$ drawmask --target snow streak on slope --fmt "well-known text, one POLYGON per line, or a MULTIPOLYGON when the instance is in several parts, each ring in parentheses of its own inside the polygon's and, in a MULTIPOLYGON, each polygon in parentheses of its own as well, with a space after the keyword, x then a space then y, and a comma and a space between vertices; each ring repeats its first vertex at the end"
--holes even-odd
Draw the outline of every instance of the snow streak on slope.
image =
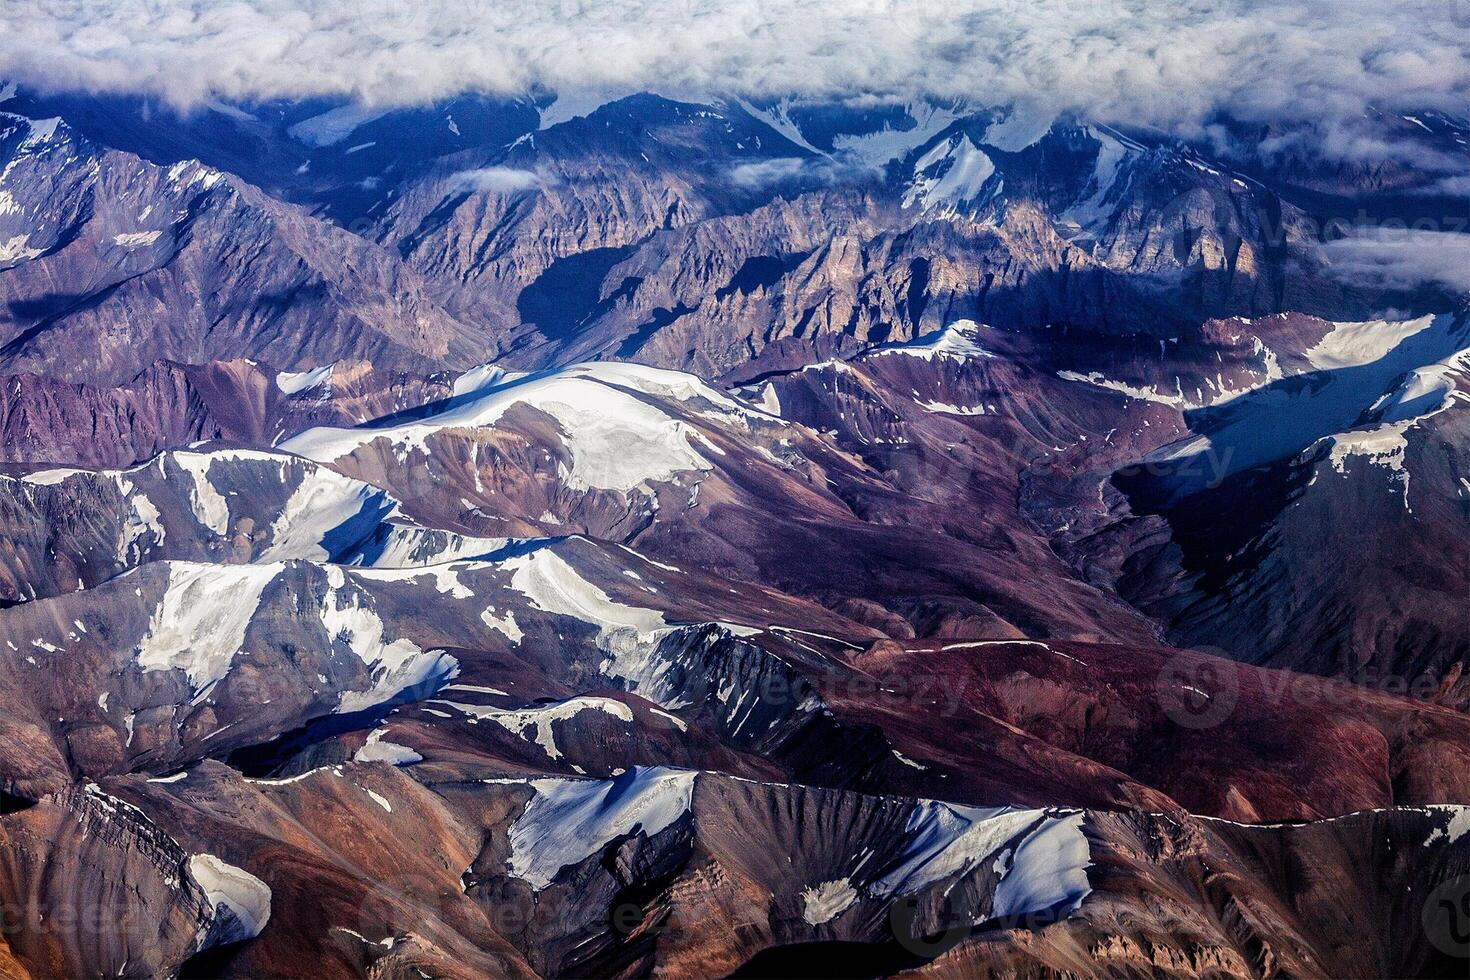
POLYGON ((967 874, 993 859, 993 870, 1000 875, 990 913, 992 919, 1050 910, 1072 911, 1090 891, 1086 870, 1090 851, 1081 828, 1083 815, 1080 811, 985 809, 928 800, 918 802, 910 815, 906 831, 906 847, 896 862, 867 889, 874 895, 912 894, 934 883, 967 874))
POLYGON ((283 393, 291 395, 320 387, 322 401, 331 397, 331 382, 334 366, 329 364, 315 369, 298 372, 281 372, 276 375, 276 385, 283 393))
MULTIPOLYGON (((169 582, 134 653, 137 664, 146 671, 176 668, 186 672, 197 701, 228 674, 245 641, 267 587, 288 567, 284 564, 224 565, 171 561, 165 563, 169 582)), ((338 566, 324 566, 327 587, 317 612, 329 642, 340 642, 366 665, 372 680, 367 691, 342 691, 336 711, 347 713, 388 701, 407 689, 443 680, 457 672, 457 661, 441 651, 425 651, 408 638, 388 639, 373 596, 338 566)), ((460 593, 452 571, 443 570, 433 578, 439 590, 460 593)))
MULTIPOLYGON (((270 524, 257 561, 338 560, 338 552, 369 537, 400 510, 399 502, 385 491, 289 454, 235 449, 214 449, 205 451, 175 450, 162 453, 146 463, 125 469, 49 469, 26 474, 18 482, 31 487, 50 487, 76 480, 112 485, 129 507, 117 544, 117 560, 132 565, 140 562, 166 541, 165 513, 170 527, 179 528, 178 519, 186 513, 216 537, 230 533, 233 518, 250 515, 258 528, 270 524), (271 506, 281 500, 293 480, 299 480, 273 515, 271 506)), ((385 529, 377 536, 403 550, 408 544, 393 541, 393 533, 385 529)), ((468 550, 483 554, 501 545, 490 547, 467 545, 468 550)), ((185 539, 193 533, 184 527, 185 539)))
POLYGON ((145 463, 125 469, 104 469, 96 470, 62 467, 33 471, 20 478, 22 482, 42 486, 56 485, 78 476, 101 477, 117 481, 155 469, 161 479, 168 477, 170 463, 181 472, 191 483, 190 498, 200 524, 213 530, 229 516, 220 512, 225 505, 218 491, 208 480, 208 472, 215 459, 233 460, 250 459, 273 461, 283 466, 292 461, 286 457, 258 451, 226 449, 208 452, 188 450, 172 450, 162 453, 145 463))
POLYGON ((961 113, 950 107, 926 101, 916 101, 905 105, 905 114, 915 123, 912 128, 905 130, 888 126, 859 135, 841 134, 834 138, 833 145, 838 155, 848 157, 865 167, 878 168, 893 160, 900 159, 935 136, 961 117, 961 113))
POLYGON ((637 832, 652 838, 690 811, 696 773, 653 767, 635 767, 611 780, 542 779, 530 782, 535 794, 510 830, 510 872, 539 890, 548 887, 563 868, 582 862, 619 837, 637 832))
POLYGON ((344 141, 358 128, 384 115, 384 110, 359 106, 355 104, 347 104, 293 124, 287 131, 290 136, 312 147, 318 148, 336 145, 344 141))
MULTIPOLYGON (((620 681, 624 688, 671 711, 688 705, 675 678, 680 655, 678 649, 666 649, 666 639, 681 633, 696 634, 702 625, 671 626, 660 611, 622 604, 585 578, 555 552, 543 549, 502 562, 501 567, 513 570, 511 587, 525 594, 537 609, 574 618, 596 627, 595 645, 607 655, 598 667, 603 676, 620 681)), ((719 623, 709 641, 748 635, 758 631, 750 627, 719 623)), ((487 611, 484 620, 518 643, 521 632, 507 612, 508 624, 498 620, 487 611)), ((810 711, 817 699, 810 699, 798 708, 810 711)))
POLYGON ((995 166, 990 157, 972 143, 967 135, 960 134, 940 143, 923 155, 914 165, 914 178, 903 198, 903 208, 919 207, 923 210, 943 214, 954 214, 979 200, 989 179, 995 174, 995 166))
POLYGON ((389 731, 385 727, 372 730, 364 744, 353 756, 353 761, 361 763, 384 762, 394 766, 406 766, 423 760, 423 756, 410 747, 385 740, 383 736, 389 731))
POLYGON ((942 329, 905 342, 898 342, 882 345, 871 350, 865 356, 896 354, 932 361, 938 359, 961 361, 973 358, 994 356, 980 345, 977 338, 982 326, 971 319, 956 320, 942 329))
MULTIPOLYGON (((915 895, 932 886, 977 874, 994 874, 996 883, 989 910, 979 921, 1042 913, 1061 915, 1074 911, 1091 891, 1086 870, 1091 859, 1081 811, 995 808, 985 809, 929 800, 913 802, 897 855, 862 885, 856 876, 867 860, 862 858, 847 876, 816 883, 802 891, 803 916, 811 925, 830 921, 863 897, 886 901, 900 895, 915 895)), ((639 766, 610 780, 544 779, 529 781, 535 794, 509 831, 511 850, 509 871, 539 889, 549 886, 562 869, 581 863, 618 838, 640 832, 650 838, 692 810, 696 773, 639 766)))
POLYGON ((1410 475, 1404 464, 1408 432, 1432 417, 1444 411, 1457 399, 1470 403, 1470 394, 1458 387, 1459 382, 1470 382, 1470 348, 1439 362, 1412 370, 1370 408, 1368 414, 1375 423, 1327 437, 1331 444, 1329 463, 1337 473, 1346 473, 1351 458, 1358 457, 1390 470, 1393 482, 1403 489, 1405 506, 1409 507, 1408 491, 1410 475))
POLYGON ((376 611, 371 597, 355 584, 349 584, 341 567, 330 566, 326 569, 329 588, 321 606, 321 617, 329 638, 343 642, 369 667, 373 684, 368 691, 344 691, 340 697, 337 712, 348 713, 386 702, 408 689, 440 681, 457 673, 457 661, 441 651, 425 651, 406 637, 389 641, 385 636, 385 624, 376 611))
POLYGON ((852 886, 849 878, 845 877, 821 883, 804 890, 801 896, 803 903, 803 919, 811 925, 819 925, 830 921, 851 906, 858 899, 858 893, 852 886))
POLYGON ((355 554, 341 557, 345 563, 386 569, 414 568, 464 560, 493 560, 497 552, 522 542, 527 539, 483 537, 406 524, 390 523, 382 524, 371 540, 363 543, 355 554))
MULTIPOLYGON (((657 641, 671 629, 659 611, 616 603, 601 589, 589 582, 556 553, 543 549, 505 561, 501 566, 512 571, 511 587, 525 594, 535 607, 547 612, 571 617, 597 627, 596 645, 609 656, 600 666, 604 675, 651 684, 660 670, 648 660, 657 647, 657 641)), ((498 627, 499 623, 488 617, 486 621, 498 627)), ((514 630, 514 620, 507 624, 514 630)))
POLYGON ((556 744, 552 724, 561 721, 568 721, 585 711, 599 711, 631 724, 635 718, 632 709, 623 703, 610 698, 591 696, 578 696, 554 704, 516 709, 506 709, 440 700, 429 702, 450 707, 469 716, 472 724, 483 720, 490 721, 522 737, 527 737, 527 732, 533 732, 532 739, 544 749, 550 760, 562 759, 562 754, 556 744))
POLYGON ((135 652, 136 661, 145 670, 184 669, 194 690, 201 693, 224 678, 244 644, 246 631, 260 603, 263 591, 282 569, 281 564, 224 566, 187 562, 168 562, 168 585, 150 620, 147 631, 135 652))
POLYGON ((1397 441, 1387 431, 1375 431, 1379 420, 1391 416, 1401 422, 1434 413, 1448 397, 1450 376, 1461 369, 1467 342, 1466 323, 1447 314, 1426 319, 1387 325, 1383 332, 1352 325, 1326 348, 1318 344, 1320 362, 1345 365, 1278 380, 1190 414, 1188 421, 1194 435, 1150 453, 1145 461, 1169 466, 1173 499, 1181 499, 1212 481, 1273 461, 1293 457, 1325 437, 1349 434, 1343 443, 1361 439, 1365 454, 1388 460, 1396 456, 1397 441))
MULTIPOLYGON (((1155 386, 1140 386, 1108 378, 1100 372, 1095 371, 1084 374, 1068 370, 1057 371, 1057 376, 1064 380, 1087 384, 1114 391, 1132 398, 1159 403, 1182 409, 1196 406, 1179 389, 1174 392, 1161 391, 1155 386)), ((1176 386, 1182 389, 1182 385, 1176 377, 1176 386)))
POLYGON ((504 561, 500 567, 512 571, 511 587, 525 594, 538 609, 556 614, 570 616, 598 627, 600 641, 606 642, 621 633, 629 632, 642 636, 652 635, 667 626, 662 614, 654 610, 624 605, 613 600, 602 590, 585 579, 561 557, 552 551, 542 549, 504 561))
POLYGON ((1085 228, 1104 223, 1113 216, 1117 199, 1122 189, 1126 189, 1127 183, 1115 190, 1125 171, 1124 165, 1132 155, 1142 149, 1140 145, 1102 127, 1086 128, 1087 135, 1098 141, 1099 147, 1093 174, 1083 192, 1085 196, 1059 215, 1061 222, 1085 228))
POLYGON ((334 557, 326 546, 333 532, 361 522, 363 533, 398 510, 398 502, 382 490, 323 468, 311 467, 302 478, 271 527, 271 546, 262 554, 262 560, 270 561, 296 558, 325 561, 334 557))

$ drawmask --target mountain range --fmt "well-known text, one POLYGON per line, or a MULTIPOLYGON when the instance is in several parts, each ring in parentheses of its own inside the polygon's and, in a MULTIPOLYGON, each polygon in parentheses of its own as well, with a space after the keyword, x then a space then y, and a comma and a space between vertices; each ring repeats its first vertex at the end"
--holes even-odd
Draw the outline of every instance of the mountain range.
MULTIPOLYGON (((0 946, 0 976, 1161 976, 1463 976, 1470 854, 1470 280, 1402 271, 1415 245, 1459 248, 1447 169, 1351 163, 1300 149, 1284 130, 1221 117, 1211 140, 977 102, 630 97, 594 100, 465 96, 407 109, 325 99, 214 102, 185 112, 147 97, 6 88, 0 101, 0 946), (1432 213, 1446 226, 1391 234, 1432 213)), ((1430 111, 1365 117, 1377 137, 1470 168, 1470 121, 1430 111)))

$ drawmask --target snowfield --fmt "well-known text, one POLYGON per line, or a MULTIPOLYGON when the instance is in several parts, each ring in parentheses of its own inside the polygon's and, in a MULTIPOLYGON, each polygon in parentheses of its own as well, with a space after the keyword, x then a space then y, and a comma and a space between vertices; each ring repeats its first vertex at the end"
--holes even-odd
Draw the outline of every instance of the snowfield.
POLYGON ((541 779, 529 782, 535 794, 510 830, 510 873, 530 883, 537 891, 548 887, 563 868, 579 864, 619 837, 638 831, 651 838, 690 812, 696 773, 653 767, 635 767, 610 780, 541 779))
POLYGON ((706 406, 690 405, 694 414, 742 424, 761 416, 690 375, 622 363, 596 363, 531 376, 475 371, 443 411, 421 420, 381 426, 311 429, 280 444, 281 449, 321 462, 332 462, 383 439, 401 459, 413 451, 425 451, 429 439, 448 430, 493 427, 515 406, 529 407, 550 416, 558 423, 571 463, 561 474, 569 488, 631 491, 652 482, 668 482, 678 473, 711 469, 705 454, 723 454, 695 428, 637 396, 639 392, 684 401, 698 401, 706 406))
POLYGON ((264 929, 271 916, 271 889, 257 877, 210 854, 196 854, 189 859, 188 868, 190 875, 201 888, 215 914, 209 938, 211 945, 221 946, 254 938, 264 929))

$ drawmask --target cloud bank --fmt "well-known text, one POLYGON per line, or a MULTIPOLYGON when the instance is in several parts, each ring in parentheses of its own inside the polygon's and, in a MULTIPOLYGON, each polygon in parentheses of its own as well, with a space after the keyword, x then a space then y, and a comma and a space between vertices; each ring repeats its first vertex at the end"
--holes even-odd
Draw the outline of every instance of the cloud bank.
POLYGON ((448 181, 448 186, 451 191, 467 193, 487 192, 505 195, 511 195, 555 185, 558 181, 535 171, 501 166, 494 166, 456 173, 448 181))
POLYGON ((1470 0, 1412 0, 1387 4, 1362 0, 548 0, 9 0, 0 6, 0 76, 43 88, 150 93, 185 107, 209 101, 344 94, 368 105, 413 105, 467 91, 517 96, 539 87, 624 94, 646 89, 681 98, 702 95, 837 97, 930 95, 988 104, 1020 102, 1042 111, 1081 111, 1098 118, 1187 128, 1221 107, 1246 120, 1351 118, 1368 106, 1464 112, 1470 92, 1470 0))
POLYGON ((1459 292, 1470 293, 1470 235, 1448 232, 1406 229, 1355 230, 1354 235, 1323 244, 1321 251, 1333 273, 1342 278, 1381 288, 1409 289, 1425 285, 1439 285, 1459 292))

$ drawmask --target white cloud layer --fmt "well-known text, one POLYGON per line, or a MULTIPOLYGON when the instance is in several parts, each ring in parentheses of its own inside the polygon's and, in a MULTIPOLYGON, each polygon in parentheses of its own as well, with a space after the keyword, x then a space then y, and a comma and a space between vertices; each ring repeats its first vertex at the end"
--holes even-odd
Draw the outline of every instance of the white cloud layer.
POLYGON ((833 96, 930 94, 995 105, 1020 100, 1043 110, 1080 110, 1100 117, 1176 126, 1193 123, 1222 106, 1247 119, 1353 117, 1367 105, 1464 110, 1470 87, 1470 0, 1004 0, 8 0, 0 6, 0 76, 50 88, 149 92, 181 105, 228 99, 344 94, 371 105, 408 105, 468 91, 521 95, 536 85, 622 94, 644 89, 684 98, 701 94, 833 96))
POLYGON ((1329 242, 1321 246, 1321 253, 1336 276, 1375 287, 1408 289, 1423 285, 1440 285, 1456 291, 1470 293, 1470 235, 1452 232, 1404 229, 1355 230, 1354 235, 1329 242))
POLYGON ((451 190, 463 192, 487 192, 509 195, 538 189, 556 184, 556 180, 531 170, 499 166, 493 166, 472 170, 462 171, 453 175, 448 182, 451 190))

